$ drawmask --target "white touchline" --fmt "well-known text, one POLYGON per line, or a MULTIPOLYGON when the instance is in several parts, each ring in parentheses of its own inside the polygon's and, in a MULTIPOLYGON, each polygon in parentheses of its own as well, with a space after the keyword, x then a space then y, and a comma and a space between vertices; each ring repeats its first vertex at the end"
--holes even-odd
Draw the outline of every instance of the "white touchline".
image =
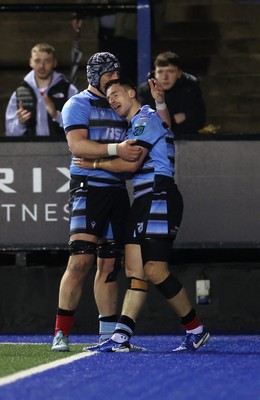
POLYGON ((0 386, 1 386, 12 383, 18 380, 29 377, 35 374, 36 374, 61 366, 61 365, 65 365, 83 358, 91 356, 97 354, 96 352, 85 352, 83 353, 77 354, 69 357, 58 360, 45 364, 22 371, 12 374, 6 377, 0 378, 0 386))

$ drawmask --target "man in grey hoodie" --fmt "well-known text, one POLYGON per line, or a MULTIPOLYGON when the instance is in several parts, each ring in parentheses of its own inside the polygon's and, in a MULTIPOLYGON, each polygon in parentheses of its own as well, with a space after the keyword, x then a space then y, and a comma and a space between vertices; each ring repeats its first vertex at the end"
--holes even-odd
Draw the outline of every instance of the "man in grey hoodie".
POLYGON ((68 99, 78 92, 77 88, 69 82, 64 75, 55 71, 57 64, 55 48, 47 43, 38 43, 32 49, 29 64, 32 69, 24 78, 22 82, 12 95, 9 101, 6 111, 6 136, 22 136, 26 135, 33 136, 51 136, 64 135, 64 131, 62 127, 60 112, 63 106, 68 99))

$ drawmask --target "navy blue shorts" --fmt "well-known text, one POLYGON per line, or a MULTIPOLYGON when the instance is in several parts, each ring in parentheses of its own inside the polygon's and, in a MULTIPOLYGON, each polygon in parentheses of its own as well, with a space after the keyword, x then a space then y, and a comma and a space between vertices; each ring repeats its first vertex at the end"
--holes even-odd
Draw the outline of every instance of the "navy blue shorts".
POLYGON ((141 244, 143 240, 147 239, 172 240, 172 243, 176 236, 182 220, 183 208, 183 199, 181 194, 178 189, 177 185, 174 183, 166 190, 159 191, 148 193, 135 199, 130 210, 126 228, 125 242, 131 244, 141 244))
POLYGON ((106 239, 115 240, 115 241, 120 249, 124 244, 124 236, 126 219, 129 211, 130 205, 128 193, 126 188, 118 187, 96 187, 83 185, 81 180, 72 178, 71 180, 70 197, 70 235, 81 233, 85 233, 93 235, 101 239, 106 239))

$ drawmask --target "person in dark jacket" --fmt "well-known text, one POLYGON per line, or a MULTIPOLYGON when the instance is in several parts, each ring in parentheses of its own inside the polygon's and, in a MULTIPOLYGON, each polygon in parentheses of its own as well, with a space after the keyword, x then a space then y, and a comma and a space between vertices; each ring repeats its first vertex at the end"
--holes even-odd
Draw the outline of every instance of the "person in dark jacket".
POLYGON ((64 135, 64 131, 62 127, 60 112, 63 106, 68 99, 78 92, 77 88, 69 82, 63 74, 59 73, 54 70, 57 64, 57 61, 54 47, 46 43, 38 43, 32 49, 29 64, 32 69, 24 78, 19 87, 15 90, 10 99, 6 111, 6 136, 22 136, 26 135, 33 136, 47 136, 64 135))
MULTIPOLYGON (((182 69, 180 57, 176 54, 170 51, 167 51, 159 54, 156 58, 154 64, 154 76, 162 86, 165 91, 165 102, 171 117, 171 127, 176 137, 182 134, 195 134, 204 126, 206 117, 205 107, 198 79, 194 76, 183 71, 182 69)), ((148 82, 143 82, 138 89, 138 99, 142 105, 148 104, 153 108, 155 108, 155 103, 152 97, 148 82)))

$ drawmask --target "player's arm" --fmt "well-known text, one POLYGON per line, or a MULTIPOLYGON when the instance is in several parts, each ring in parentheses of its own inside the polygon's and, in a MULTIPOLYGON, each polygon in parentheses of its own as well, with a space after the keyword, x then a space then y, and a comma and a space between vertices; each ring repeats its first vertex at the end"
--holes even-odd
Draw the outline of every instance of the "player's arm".
POLYGON ((163 88, 157 79, 153 78, 149 79, 148 80, 148 84, 149 84, 152 96, 154 98, 156 106, 156 110, 161 119, 167 123, 170 128, 171 128, 171 120, 169 111, 165 102, 165 93, 163 88))
POLYGON ((146 148, 141 147, 142 153, 138 160, 134 161, 126 161, 120 158, 113 159, 105 158, 100 158, 93 160, 75 157, 73 159, 74 164, 80 168, 93 169, 100 169, 112 172, 130 172, 134 173, 139 169, 148 151, 146 148))
POLYGON ((137 160, 141 156, 142 150, 140 146, 132 146, 137 140, 127 140, 121 143, 117 143, 105 144, 99 143, 92 141, 87 138, 88 134, 88 129, 76 129, 72 130, 67 133, 67 139, 70 151, 74 155, 72 156, 93 160, 104 157, 114 156, 118 156, 124 160, 131 161, 137 160))

